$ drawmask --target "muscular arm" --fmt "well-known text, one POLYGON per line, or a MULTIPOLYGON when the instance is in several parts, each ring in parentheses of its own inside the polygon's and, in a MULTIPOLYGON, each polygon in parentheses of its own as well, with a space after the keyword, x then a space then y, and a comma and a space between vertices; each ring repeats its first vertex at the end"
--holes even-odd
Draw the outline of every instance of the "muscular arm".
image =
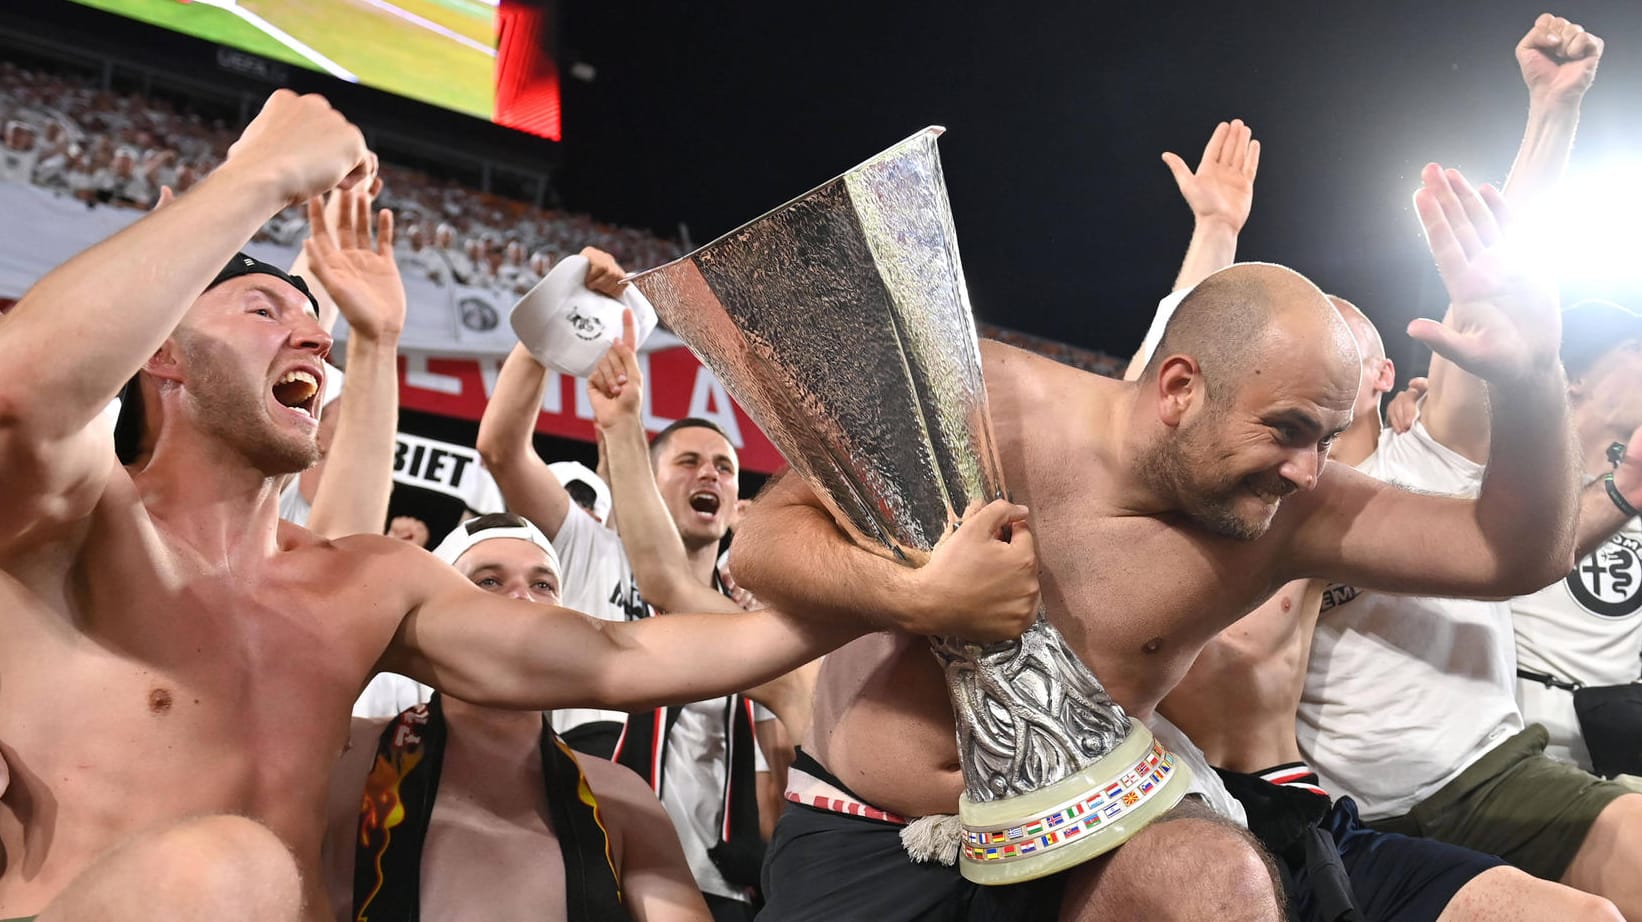
MULTIPOLYGON (((1576 560, 1582 560, 1603 545, 1623 528, 1628 519, 1613 502, 1606 489, 1604 482, 1600 478, 1581 490, 1579 506, 1579 517, 1574 556, 1576 560)), ((1642 490, 1634 490, 1629 498, 1642 500, 1642 490)))
POLYGON ((1577 467, 1567 430, 1566 385, 1558 368, 1522 382, 1492 384, 1491 423, 1498 449, 1493 453, 1478 497, 1474 500, 1418 494, 1379 482, 1342 464, 1327 464, 1316 490, 1291 498, 1301 523, 1286 579, 1316 575, 1399 593, 1468 597, 1501 597, 1531 593, 1563 576, 1573 565, 1577 467))
POLYGON ((372 541, 373 553, 392 554, 392 578, 406 587, 411 604, 379 668, 409 676, 463 700, 486 706, 541 710, 583 706, 632 711, 717 697, 764 682, 823 654, 862 633, 859 623, 839 624, 790 617, 774 610, 731 614, 677 614, 631 622, 606 622, 565 609, 518 601, 484 592, 427 553, 391 539, 359 536, 351 541, 372 541))
POLYGON ((1038 562, 1025 508, 1000 499, 965 511, 963 525, 943 538, 922 566, 912 570, 859 546, 847 537, 816 497, 796 476, 789 474, 773 482, 743 518, 731 550, 731 567, 739 583, 770 605, 829 621, 863 622, 875 628, 929 635, 951 635, 982 642, 1015 638, 1033 622, 1039 607, 1038 562))
POLYGON ((482 416, 476 446, 487 469, 495 480, 509 510, 528 519, 550 537, 556 536, 572 505, 569 495, 534 449, 532 436, 547 384, 547 370, 521 345, 516 345, 504 363, 493 394, 482 416))
MULTIPOLYGON (((1515 50, 1531 98, 1525 132, 1504 187, 1506 197, 1518 211, 1531 211, 1554 191, 1564 173, 1577 128, 1583 95, 1593 77, 1602 48, 1601 40, 1582 32, 1572 35, 1568 22, 1543 14, 1515 50)), ((1421 418, 1432 438, 1474 462, 1483 463, 1489 456, 1488 396, 1483 381, 1461 370, 1443 356, 1434 354, 1429 369, 1429 390, 1421 408, 1421 418)))
POLYGON ((732 544, 730 566, 740 584, 774 607, 808 612, 827 619, 862 620, 880 629, 894 629, 916 634, 931 633, 928 595, 919 588, 916 570, 861 548, 848 538, 808 486, 791 471, 771 481, 740 522, 736 539, 732 544))

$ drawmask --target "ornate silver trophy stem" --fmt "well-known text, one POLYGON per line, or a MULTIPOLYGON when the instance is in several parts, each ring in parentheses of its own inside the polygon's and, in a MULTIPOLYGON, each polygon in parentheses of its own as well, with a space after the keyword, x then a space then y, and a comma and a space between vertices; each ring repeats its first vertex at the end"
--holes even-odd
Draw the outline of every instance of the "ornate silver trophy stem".
MULTIPOLYGON (((1005 494, 990 425, 979 350, 935 142, 942 129, 931 128, 680 260, 636 276, 635 282, 670 327, 709 366, 857 540, 918 566, 971 503, 1005 494)), ((1040 612, 1035 625, 1016 641, 978 646, 953 637, 933 640, 954 705, 966 792, 959 809, 966 829, 960 851, 964 876, 986 884, 1040 877, 1112 849, 1183 796, 1188 772, 1118 707, 1040 612)))

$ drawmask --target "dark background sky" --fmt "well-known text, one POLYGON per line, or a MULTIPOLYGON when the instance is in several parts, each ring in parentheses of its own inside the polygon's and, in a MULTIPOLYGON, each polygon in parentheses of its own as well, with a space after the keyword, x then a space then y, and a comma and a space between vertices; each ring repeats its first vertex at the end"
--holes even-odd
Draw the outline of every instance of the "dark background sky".
MULTIPOLYGON (((1239 257, 1288 263, 1376 318, 1401 366, 1421 361, 1400 330, 1416 313, 1439 313, 1444 302, 1409 203, 1421 164, 1434 159, 1481 179, 1502 180, 1522 134, 1527 99, 1511 50, 1543 7, 1513 0, 1452 2, 984 5, 922 2, 817 4, 571 0, 562 7, 566 57, 596 66, 595 82, 567 80, 563 194, 570 205, 666 230, 682 219, 699 245, 828 178, 927 124, 943 124, 942 156, 974 303, 983 320, 1118 354, 1131 352, 1174 276, 1192 220, 1158 154, 1173 149, 1194 164, 1216 120, 1243 117, 1264 145, 1253 213, 1239 257)), ((1557 9, 1609 41, 1596 86, 1587 102, 1575 163, 1642 147, 1642 4, 1634 0, 1583 0, 1557 9)), ((1632 293, 1573 285, 1568 295, 1632 293)))

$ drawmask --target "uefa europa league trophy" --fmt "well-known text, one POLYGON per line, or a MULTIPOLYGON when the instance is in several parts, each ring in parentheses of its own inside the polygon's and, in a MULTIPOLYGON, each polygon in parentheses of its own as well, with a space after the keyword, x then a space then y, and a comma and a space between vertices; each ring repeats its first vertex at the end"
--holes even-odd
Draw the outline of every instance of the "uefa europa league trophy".
MULTIPOLYGON (((918 566, 971 503, 1005 495, 990 427, 978 345, 935 142, 942 129, 930 128, 686 257, 636 276, 634 282, 673 331, 706 363, 859 542, 918 566)), ((961 864, 964 877, 986 885, 1015 882, 1051 874, 1113 849, 1179 801, 1190 781, 1188 770, 1117 706, 1040 612, 1035 625, 1016 641, 980 645, 949 637, 933 639, 956 714, 963 775, 961 864)))

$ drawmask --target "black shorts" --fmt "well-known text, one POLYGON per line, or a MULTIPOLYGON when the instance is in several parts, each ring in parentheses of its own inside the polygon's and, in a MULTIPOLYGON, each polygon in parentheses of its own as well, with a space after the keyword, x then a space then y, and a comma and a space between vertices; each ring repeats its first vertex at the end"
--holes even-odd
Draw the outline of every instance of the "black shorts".
POLYGON ((902 848, 899 824, 839 814, 797 804, 787 804, 768 845, 761 884, 766 903, 758 922, 994 922, 1053 920, 1058 916, 1062 885, 1061 875, 1015 885, 983 886, 964 880, 956 867, 914 862, 902 848))
POLYGON ((1484 871, 1505 864, 1500 858, 1438 841, 1376 831, 1361 821, 1354 802, 1346 796, 1330 804, 1325 796, 1267 782, 1255 776, 1219 771, 1229 790, 1246 807, 1250 828, 1276 857, 1296 918, 1304 922, 1334 922, 1342 917, 1342 902, 1353 902, 1364 922, 1418 922, 1437 919, 1459 890, 1484 871), (1334 854, 1318 855, 1325 848, 1334 854))
POLYGON ((1500 858, 1432 839, 1417 838, 1376 831, 1361 822, 1354 802, 1347 796, 1336 801, 1319 827, 1333 839, 1366 921, 1393 920, 1412 922, 1437 919, 1459 890, 1483 872, 1506 864, 1500 858))

